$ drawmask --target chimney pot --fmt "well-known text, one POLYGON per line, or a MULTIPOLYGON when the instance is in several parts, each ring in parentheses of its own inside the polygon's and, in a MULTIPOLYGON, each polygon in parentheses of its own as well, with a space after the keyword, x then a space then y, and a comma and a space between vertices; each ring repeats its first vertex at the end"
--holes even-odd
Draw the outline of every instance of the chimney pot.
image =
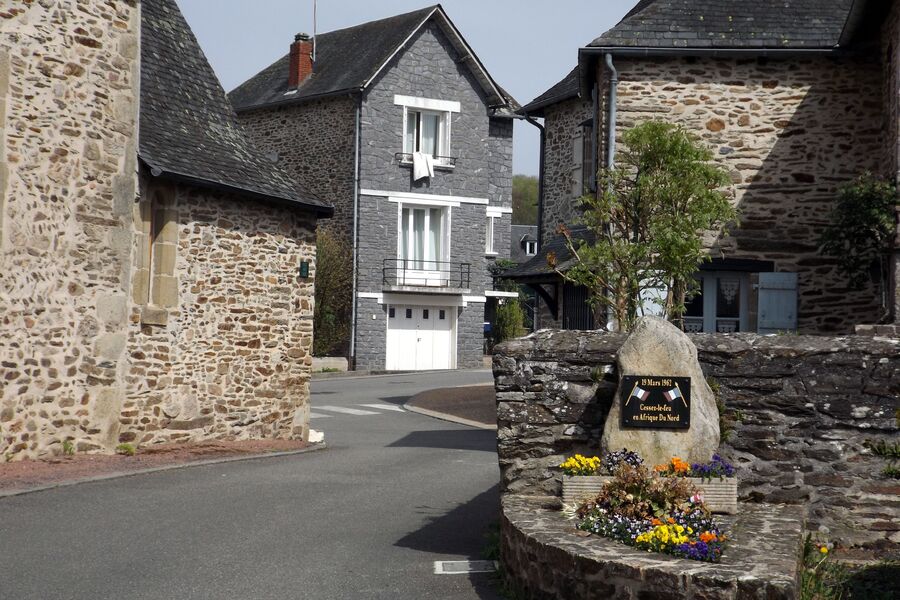
POLYGON ((289 88, 296 88, 301 84, 312 74, 313 68, 312 55, 313 43, 309 35, 305 33, 297 33, 290 48, 289 75, 289 88))

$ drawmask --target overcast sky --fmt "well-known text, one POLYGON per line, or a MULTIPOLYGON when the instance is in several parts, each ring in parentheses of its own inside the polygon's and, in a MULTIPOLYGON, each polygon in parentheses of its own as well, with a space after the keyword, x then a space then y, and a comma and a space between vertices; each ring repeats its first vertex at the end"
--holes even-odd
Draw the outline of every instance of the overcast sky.
MULTIPOLYGON (((524 105, 558 81, 576 64, 578 47, 585 45, 618 22, 638 0, 446 0, 441 4, 497 82, 524 105)), ((229 91, 286 53, 295 33, 313 31, 313 0, 177 0, 180 6, 225 89, 229 91)), ((325 32, 418 9, 429 5, 429 0, 318 0, 318 32, 325 32)), ((535 127, 518 121, 515 131, 514 173, 536 174, 538 167, 538 139, 535 127)))

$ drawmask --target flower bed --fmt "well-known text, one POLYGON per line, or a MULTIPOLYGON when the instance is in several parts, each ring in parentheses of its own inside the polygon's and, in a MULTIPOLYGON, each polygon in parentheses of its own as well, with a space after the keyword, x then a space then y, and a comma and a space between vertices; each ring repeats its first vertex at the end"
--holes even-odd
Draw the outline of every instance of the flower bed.
MULTIPOLYGON (((734 467, 718 455, 713 455, 712 462, 689 464, 675 456, 668 464, 655 466, 653 471, 662 477, 685 477, 699 493, 708 509, 714 513, 735 514, 737 507, 737 480, 734 476, 734 467)), ((603 458, 582 456, 577 454, 560 465, 565 474, 562 479, 562 499, 564 504, 571 504, 594 497, 601 492, 604 484, 612 480, 612 475, 621 463, 636 466, 642 465, 643 461, 637 454, 624 450, 605 454, 603 458)))
POLYGON ((570 516, 578 520, 578 529, 616 540, 643 550, 669 554, 683 558, 716 563, 721 557, 727 537, 713 517, 701 494, 687 475, 696 472, 724 475, 732 467, 717 457, 708 465, 696 465, 697 470, 676 458, 671 463, 649 471, 635 453, 624 451, 608 454, 602 459, 577 455, 560 465, 569 481, 588 480, 601 485, 600 490, 573 509, 569 508, 570 516), (599 476, 588 474, 602 469, 614 474, 601 480, 599 476))

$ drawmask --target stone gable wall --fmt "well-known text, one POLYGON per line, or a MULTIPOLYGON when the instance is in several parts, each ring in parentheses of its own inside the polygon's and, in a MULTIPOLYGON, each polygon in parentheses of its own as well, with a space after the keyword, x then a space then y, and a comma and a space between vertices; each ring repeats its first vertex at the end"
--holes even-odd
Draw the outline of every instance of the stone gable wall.
POLYGON ((154 264, 145 262, 150 236, 148 201, 160 182, 138 174, 136 140, 139 70, 139 13, 137 1, 43 0, 0 8, 0 354, 0 461, 61 454, 64 440, 73 443, 76 452, 113 451, 119 442, 152 443, 227 437, 301 437, 307 434, 315 243, 314 216, 289 208, 168 183, 163 213, 177 228, 164 227, 154 264), (311 261, 311 278, 298 279, 299 260, 311 261))
MULTIPOLYGON (((490 118, 483 94, 463 62, 457 62, 457 54, 437 25, 431 24, 418 34, 373 83, 363 100, 360 169, 360 188, 366 190, 487 198, 491 206, 511 207, 513 125, 511 120, 490 118), (458 158, 455 169, 437 168, 433 178, 413 183, 411 166, 400 164, 394 155, 403 151, 403 107, 393 103, 395 94, 461 102, 461 112, 452 114, 451 133, 451 154, 458 158)), ((383 292, 383 259, 397 256, 398 205, 382 196, 363 194, 360 198, 359 211, 358 292, 371 294, 383 292)), ((488 265, 497 257, 486 257, 487 214, 485 205, 463 203, 451 209, 450 261, 471 264, 471 295, 480 296, 491 287, 488 265)), ((386 343, 386 305, 380 305, 371 299, 359 298, 358 303, 356 366, 360 369, 384 369, 386 343)), ((457 363, 461 369, 481 365, 483 353, 484 302, 471 302, 458 310, 457 363)), ((511 218, 506 214, 495 220, 495 249, 498 258, 509 256, 511 218)))
MULTIPOLYGON (((175 187, 171 207, 175 216, 177 299, 172 308, 164 309, 144 303, 132 303, 127 351, 129 365, 126 379, 128 394, 123 406, 118 440, 143 444, 203 439, 304 438, 308 435, 309 389, 313 327, 313 286, 315 275, 315 219, 303 211, 270 207, 236 197, 185 186, 175 187), (300 261, 310 261, 310 278, 299 278, 300 261)), ((143 198, 151 196, 156 183, 143 180, 143 198)))
POLYGON ((339 234, 348 244, 352 244, 356 121, 357 100, 355 96, 341 96, 280 107, 272 107, 239 113, 238 118, 255 144, 264 152, 277 155, 277 162, 293 175, 302 188, 331 203, 336 211, 331 219, 322 221, 321 225, 339 234))
POLYGON ((3 132, 0 153, 0 317, 0 456, 19 457, 59 452, 63 439, 78 440, 77 449, 102 447, 111 451, 116 439, 109 434, 115 428, 124 392, 125 369, 108 355, 119 349, 127 327, 123 308, 130 282, 132 204, 135 196, 139 16, 136 1, 48 0, 28 3, 5 3, 0 12, 0 124, 3 132))
MULTIPOLYGON (((900 543, 900 487, 880 474, 887 462, 867 449, 866 441, 896 441, 900 425, 900 341, 867 337, 759 336, 751 334, 721 335, 692 335, 705 376, 716 382, 728 416, 737 420, 721 452, 738 467, 739 496, 742 500, 806 505, 810 528, 846 544, 900 543)), ((560 472, 556 467, 572 453, 599 454, 603 426, 617 388, 616 354, 624 339, 623 334, 545 330, 495 348, 493 369, 496 383, 501 490, 503 494, 560 495, 560 472)))
POLYGON ((544 184, 543 237, 545 241, 554 237, 557 225, 561 222, 571 225, 581 216, 576 206, 577 198, 573 196, 573 169, 575 165, 574 140, 583 122, 591 116, 591 103, 575 97, 544 108, 544 120, 546 144, 543 180, 544 184))
MULTIPOLYGON (((856 323, 877 321, 881 317, 880 294, 873 284, 862 290, 848 290, 834 260, 819 253, 818 241, 827 222, 839 185, 867 171, 880 172, 883 168, 882 69, 876 56, 778 60, 695 59, 689 58, 618 59, 615 63, 619 71, 618 133, 651 118, 683 125, 713 151, 717 160, 731 175, 736 202, 741 211, 741 224, 730 236, 712 244, 714 254, 734 258, 774 261, 777 270, 799 273, 799 328, 801 333, 849 332, 856 323)), ((601 106, 599 134, 603 157, 606 110, 601 106)), ((598 80, 605 95, 608 76, 603 65, 598 68, 598 80)))

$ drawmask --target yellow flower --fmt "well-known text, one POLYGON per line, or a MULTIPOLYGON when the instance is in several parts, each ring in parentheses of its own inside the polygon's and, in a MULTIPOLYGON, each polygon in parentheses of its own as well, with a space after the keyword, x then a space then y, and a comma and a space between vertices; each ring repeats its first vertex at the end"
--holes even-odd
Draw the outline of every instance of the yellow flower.
POLYGON ((827 547, 825 546, 821 546, 820 549, 820 551, 823 555, 828 553, 829 551, 827 547))

